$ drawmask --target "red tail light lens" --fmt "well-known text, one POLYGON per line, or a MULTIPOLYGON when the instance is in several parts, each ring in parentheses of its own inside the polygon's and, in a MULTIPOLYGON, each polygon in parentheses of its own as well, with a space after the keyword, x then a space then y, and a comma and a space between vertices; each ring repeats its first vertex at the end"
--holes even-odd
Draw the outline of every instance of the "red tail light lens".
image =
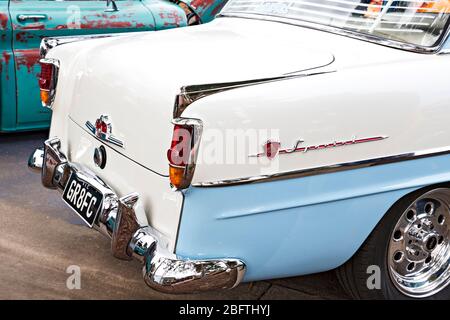
POLYGON ((170 149, 168 151, 168 159, 170 164, 176 166, 186 166, 188 163, 191 150, 193 134, 193 128, 179 125, 175 125, 170 149))
POLYGON ((169 159, 169 171, 170 181, 173 186, 178 189, 184 189, 190 186, 195 168, 195 164, 197 155, 197 151, 201 133, 201 123, 199 120, 189 119, 176 119, 174 122, 174 129, 170 148, 167 153, 168 161, 169 159))
POLYGON ((423 13, 446 14, 450 13, 450 0, 441 0, 439 1, 424 1, 421 6, 416 12, 423 13))
POLYGON ((39 85, 41 90, 50 90, 51 84, 53 79, 54 69, 55 67, 51 64, 45 63, 41 63, 41 71, 39 81, 39 85))
POLYGON ((57 60, 51 59, 41 59, 40 62, 41 69, 40 76, 38 81, 41 93, 41 102, 44 107, 51 107, 54 97, 56 87, 59 64, 57 60))

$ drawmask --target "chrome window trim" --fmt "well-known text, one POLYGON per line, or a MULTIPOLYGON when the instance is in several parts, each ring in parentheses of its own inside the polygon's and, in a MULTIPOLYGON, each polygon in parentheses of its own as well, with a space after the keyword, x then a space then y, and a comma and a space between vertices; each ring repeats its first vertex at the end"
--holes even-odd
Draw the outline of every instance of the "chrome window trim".
POLYGON ((449 22, 447 22, 447 27, 440 41, 437 45, 431 47, 427 47, 411 44, 404 42, 387 39, 380 37, 349 30, 329 26, 316 23, 292 19, 253 13, 254 14, 246 13, 239 13, 221 13, 216 16, 216 18, 227 17, 276 22, 327 32, 365 41, 389 47, 422 54, 432 54, 441 53, 441 50, 448 50, 445 46, 446 40, 449 38, 450 32, 449 22))
POLYGON ((450 146, 437 148, 407 153, 384 157, 336 164, 312 168, 274 174, 270 175, 266 175, 240 178, 227 180, 223 180, 208 182, 198 182, 191 185, 194 187, 216 187, 237 185, 244 184, 266 182, 280 180, 299 178, 317 175, 364 168, 387 164, 437 156, 450 154, 450 146))

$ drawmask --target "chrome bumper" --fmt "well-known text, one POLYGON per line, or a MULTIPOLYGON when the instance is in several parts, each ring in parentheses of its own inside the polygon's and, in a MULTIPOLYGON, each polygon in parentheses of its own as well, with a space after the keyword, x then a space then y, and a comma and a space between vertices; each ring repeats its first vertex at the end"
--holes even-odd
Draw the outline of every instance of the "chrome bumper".
POLYGON ((149 226, 140 225, 135 213, 134 206, 140 197, 135 193, 120 198, 104 181, 89 170, 75 163, 69 162, 64 154, 60 152, 61 143, 58 137, 45 141, 44 148, 35 150, 29 159, 28 165, 30 169, 41 172, 42 183, 45 187, 63 192, 71 174, 75 172, 77 176, 90 184, 103 193, 104 199, 97 220, 94 224, 94 228, 111 238, 111 248, 113 256, 125 260, 138 259, 144 264, 143 271, 144 280, 151 288, 167 293, 186 293, 217 289, 233 288, 241 282, 245 272, 245 265, 242 261, 235 259, 197 260, 186 260, 178 259, 175 254, 171 253, 159 246, 161 242, 157 232, 149 226))

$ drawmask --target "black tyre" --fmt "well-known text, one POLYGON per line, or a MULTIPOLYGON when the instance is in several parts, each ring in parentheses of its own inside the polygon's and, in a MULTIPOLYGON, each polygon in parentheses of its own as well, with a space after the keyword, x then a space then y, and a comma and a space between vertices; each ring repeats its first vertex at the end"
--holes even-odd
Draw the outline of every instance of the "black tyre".
POLYGON ((354 299, 450 299, 450 245, 449 241, 450 227, 450 188, 438 187, 428 187, 408 195, 401 199, 390 209, 352 259, 337 269, 337 275, 343 287, 354 299))

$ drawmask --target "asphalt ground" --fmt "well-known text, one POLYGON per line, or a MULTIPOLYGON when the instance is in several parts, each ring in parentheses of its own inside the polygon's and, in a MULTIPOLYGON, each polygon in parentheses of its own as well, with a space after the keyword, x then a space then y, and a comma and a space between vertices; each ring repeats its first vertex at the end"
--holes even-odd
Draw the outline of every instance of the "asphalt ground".
POLYGON ((78 217, 62 203, 59 193, 42 188, 39 175, 28 170, 27 165, 28 156, 37 147, 41 146, 47 135, 46 131, 37 133, 0 134, 0 299, 198 299, 345 299, 349 298, 341 288, 333 271, 314 275, 242 284, 233 290, 205 292, 200 294, 178 295, 162 294, 147 287, 142 280, 140 264, 136 261, 128 262, 115 259, 110 253, 110 241, 100 234, 83 226, 78 217), (78 266, 81 272, 80 289, 68 289, 67 282, 71 274, 70 266, 78 266))

